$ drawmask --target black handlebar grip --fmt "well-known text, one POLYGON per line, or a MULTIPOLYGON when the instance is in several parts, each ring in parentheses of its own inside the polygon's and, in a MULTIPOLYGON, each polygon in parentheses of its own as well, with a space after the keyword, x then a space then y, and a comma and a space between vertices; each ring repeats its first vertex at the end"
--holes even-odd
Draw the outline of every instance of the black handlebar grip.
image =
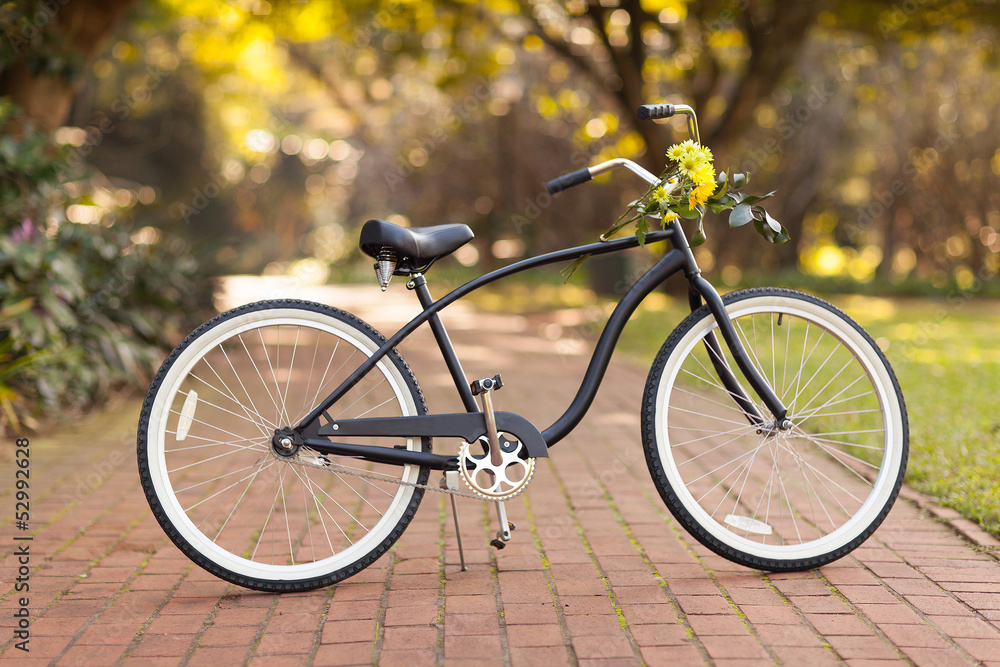
POLYGON ((546 186, 551 195, 569 188, 586 182, 592 180, 592 174, 588 168, 584 168, 559 177, 547 183, 546 186))
POLYGON ((667 103, 649 104, 639 106, 637 110, 637 115, 640 120, 651 120, 667 118, 673 116, 675 112, 674 105, 667 103))

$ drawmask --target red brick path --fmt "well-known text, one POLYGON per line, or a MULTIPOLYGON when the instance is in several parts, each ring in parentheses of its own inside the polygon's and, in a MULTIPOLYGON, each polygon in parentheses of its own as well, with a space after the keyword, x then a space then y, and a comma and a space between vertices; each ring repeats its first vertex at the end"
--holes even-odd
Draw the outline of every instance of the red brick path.
MULTIPOLYGON (((31 653, 12 647, 17 602, 11 521, 13 474, 5 451, 0 524, 0 649, 0 661, 26 665, 203 665, 476 664, 557 666, 567 664, 781 664, 798 665, 896 663, 925 665, 1000 664, 1000 567, 988 537, 979 548, 911 500, 900 500, 876 536, 848 557, 818 571, 774 576, 741 568, 708 552, 678 527, 661 504, 646 469, 640 445, 638 407, 647 370, 616 360, 589 414, 573 434, 543 460, 528 491, 507 504, 516 528, 513 541, 500 553, 486 544, 496 529, 492 506, 458 499, 469 571, 461 573, 447 498, 430 493, 396 549, 356 577, 328 589, 297 595, 271 595, 235 588, 196 568, 169 543, 150 513, 138 485, 133 449, 137 402, 130 403, 84 425, 32 440, 31 653)), ((587 363, 590 345, 573 339, 548 340, 529 319, 479 315, 456 306, 445 318, 470 378, 503 372, 506 388, 496 396, 498 408, 522 413, 542 428, 551 423, 568 404, 587 363)), ((447 373, 427 331, 401 348, 422 384, 432 411, 460 410, 447 373)), ((386 296, 333 290, 322 296, 382 325, 412 312, 406 292, 397 284, 386 296)))

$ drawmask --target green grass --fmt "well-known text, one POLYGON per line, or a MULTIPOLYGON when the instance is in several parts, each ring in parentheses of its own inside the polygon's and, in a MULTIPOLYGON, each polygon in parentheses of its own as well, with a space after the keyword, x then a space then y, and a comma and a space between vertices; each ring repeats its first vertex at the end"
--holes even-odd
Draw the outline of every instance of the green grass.
POLYGON ((883 303, 881 308, 865 308, 864 300, 855 298, 856 309, 847 301, 846 308, 888 348, 886 353, 896 373, 906 400, 910 423, 911 449, 908 482, 916 489, 940 499, 993 534, 1000 536, 1000 413, 997 400, 1000 390, 1000 303, 974 300, 866 300, 883 303))
MULTIPOLYGON (((908 410, 911 442, 907 481, 914 489, 935 497, 1000 538, 1000 336, 1000 302, 983 299, 935 298, 891 298, 840 295, 828 298, 868 330, 884 350, 899 380, 908 410)), ((596 298, 587 290, 574 286, 542 285, 534 288, 520 283, 509 288, 493 287, 473 297, 476 304, 491 311, 527 313, 586 307, 591 314, 609 313, 614 304, 596 298)), ((688 312, 685 301, 654 293, 640 308, 623 333, 618 349, 642 365, 648 365, 673 328, 688 312)))

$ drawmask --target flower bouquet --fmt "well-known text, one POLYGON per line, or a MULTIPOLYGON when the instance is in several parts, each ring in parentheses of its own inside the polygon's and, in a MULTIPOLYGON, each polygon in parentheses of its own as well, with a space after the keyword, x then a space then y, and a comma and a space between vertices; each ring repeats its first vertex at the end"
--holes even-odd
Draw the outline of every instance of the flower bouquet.
MULTIPOLYGON (((758 204, 774 195, 773 191, 761 196, 748 195, 741 191, 749 183, 749 174, 716 173, 711 150, 689 140, 670 147, 666 153, 667 163, 657 182, 651 185, 642 197, 630 203, 627 209, 600 238, 603 242, 628 225, 633 223, 638 243, 642 246, 651 221, 663 227, 679 218, 697 220, 697 227, 689 241, 691 246, 701 245, 707 239, 702 222, 707 209, 717 214, 729 209, 729 227, 734 228, 753 222, 756 229, 769 243, 785 243, 789 238, 787 230, 758 204)), ((567 277, 572 275, 588 256, 583 256, 566 269, 567 277)))

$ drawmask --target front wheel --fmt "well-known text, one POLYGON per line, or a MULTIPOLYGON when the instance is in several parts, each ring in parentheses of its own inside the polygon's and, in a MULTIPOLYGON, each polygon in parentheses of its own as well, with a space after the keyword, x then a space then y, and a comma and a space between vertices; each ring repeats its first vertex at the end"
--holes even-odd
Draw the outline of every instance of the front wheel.
MULTIPOLYGON (((672 514, 699 542, 729 560, 761 570, 788 571, 815 568, 844 556, 865 541, 883 521, 901 488, 908 455, 908 423, 902 395, 889 363, 870 336, 843 312, 815 297, 786 289, 762 288, 730 293, 722 299, 750 359, 788 409, 789 429, 751 424, 717 376, 706 338, 715 332, 729 368, 737 368, 706 305, 693 312, 673 332, 656 357, 644 393, 642 415, 644 449, 652 478, 672 514)), ((733 372, 766 420, 773 418, 737 369, 733 372)))
MULTIPOLYGON (((283 448, 272 442, 276 430, 295 425, 382 345, 385 339, 366 323, 338 309, 307 302, 286 300, 255 303, 219 315, 188 336, 165 361, 148 392, 139 422, 138 461, 142 486, 154 515, 173 542, 194 562, 219 577, 242 586, 274 592, 306 590, 332 584, 365 568, 392 546, 412 518, 421 499, 429 473, 428 468, 383 465, 318 453, 304 446, 283 448)), ((423 396, 408 366, 394 350, 381 359, 373 370, 326 412, 334 418, 391 417, 427 414, 423 396)), ((404 438, 395 439, 337 439, 429 451, 430 439, 404 438)))

